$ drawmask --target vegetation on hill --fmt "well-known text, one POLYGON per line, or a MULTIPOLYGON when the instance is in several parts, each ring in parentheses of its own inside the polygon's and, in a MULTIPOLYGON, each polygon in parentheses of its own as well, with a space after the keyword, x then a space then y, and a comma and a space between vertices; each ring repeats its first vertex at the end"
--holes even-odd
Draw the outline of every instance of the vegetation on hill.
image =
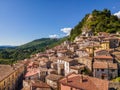
POLYGON ((0 49, 0 64, 9 64, 15 62, 17 60, 22 60, 26 58, 27 58, 31 57, 29 56, 36 53, 45 51, 46 47, 49 48, 51 48, 55 46, 60 44, 61 43, 68 38, 66 38, 65 36, 65 38, 55 39, 46 38, 38 39, 23 45, 13 48, 4 48, 0 49))
POLYGON ((9 46, 0 46, 0 49, 11 48, 15 48, 17 46, 11 46, 7 45, 9 46))
POLYGON ((120 77, 118 77, 112 80, 114 82, 120 82, 120 77))
MULTIPOLYGON (((95 10, 90 14, 85 15, 85 16, 81 21, 81 22, 77 23, 79 24, 75 26, 71 31, 69 38, 69 40, 73 41, 74 40, 76 36, 80 35, 83 31, 92 31, 95 35, 99 32, 106 32, 111 33, 120 32, 120 19, 116 16, 112 15, 110 10, 105 9, 101 11, 95 10)), ((44 38, 35 40, 31 42, 21 46, 9 48, 1 47, 0 50, 0 63, 3 64, 9 64, 16 61, 17 60, 21 60, 27 58, 31 55, 36 53, 45 51, 46 47, 49 48, 51 48, 55 46, 60 44, 62 42, 67 39, 66 36, 65 38, 57 39, 44 38)))
POLYGON ((82 32, 83 31, 90 31, 88 30, 94 31, 92 32, 96 35, 98 32, 102 32, 113 33, 120 32, 120 19, 116 16, 112 15, 110 10, 106 9, 105 9, 101 11, 97 10, 93 10, 91 14, 84 15, 86 16, 80 21, 82 22, 77 23, 79 24, 75 26, 71 31, 69 39, 72 41, 74 40, 76 36, 80 35, 82 32))

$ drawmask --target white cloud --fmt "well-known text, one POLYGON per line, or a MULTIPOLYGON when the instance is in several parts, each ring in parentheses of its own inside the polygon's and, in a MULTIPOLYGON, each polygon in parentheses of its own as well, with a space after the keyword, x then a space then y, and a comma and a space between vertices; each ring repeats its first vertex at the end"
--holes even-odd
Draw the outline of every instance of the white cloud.
POLYGON ((113 15, 116 15, 119 19, 120 17, 120 11, 118 11, 118 12, 113 15))
POLYGON ((58 38, 58 35, 56 34, 52 34, 54 35, 49 35, 49 38, 58 38))
POLYGON ((68 36, 69 35, 71 30, 73 29, 71 28, 63 28, 60 30, 68 36))

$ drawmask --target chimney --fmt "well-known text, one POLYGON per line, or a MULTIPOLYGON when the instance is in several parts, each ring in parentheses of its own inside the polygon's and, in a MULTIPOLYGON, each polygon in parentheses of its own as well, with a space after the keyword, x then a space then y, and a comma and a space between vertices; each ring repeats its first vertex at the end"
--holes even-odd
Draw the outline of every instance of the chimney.
POLYGON ((83 81, 83 75, 81 75, 80 78, 80 83, 84 82, 83 81))
POLYGON ((68 84, 68 76, 66 76, 66 81, 68 84))
POLYGON ((12 66, 13 70, 17 69, 16 68, 14 63, 12 66))

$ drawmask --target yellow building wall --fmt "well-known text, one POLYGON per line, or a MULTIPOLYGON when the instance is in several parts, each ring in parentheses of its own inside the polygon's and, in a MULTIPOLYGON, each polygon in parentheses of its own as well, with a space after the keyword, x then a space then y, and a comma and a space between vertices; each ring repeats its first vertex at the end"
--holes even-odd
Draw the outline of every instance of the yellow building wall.
POLYGON ((93 53, 93 48, 91 47, 86 47, 86 51, 90 53, 90 54, 93 53))
POLYGON ((109 42, 104 42, 102 43, 101 44, 101 49, 109 49, 109 42))
POLYGON ((19 77, 24 71, 24 67, 22 67, 16 70, 7 77, 1 81, 0 82, 0 90, 4 90, 5 87, 6 89, 7 90, 8 90, 8 87, 12 89, 13 88, 15 87, 16 79, 17 81, 19 77))

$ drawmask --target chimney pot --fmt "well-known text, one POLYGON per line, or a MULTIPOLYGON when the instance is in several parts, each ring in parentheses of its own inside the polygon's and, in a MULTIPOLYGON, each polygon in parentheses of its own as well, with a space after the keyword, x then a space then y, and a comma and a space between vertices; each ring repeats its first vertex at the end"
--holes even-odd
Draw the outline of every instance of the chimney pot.
POLYGON ((84 82, 83 81, 83 75, 81 75, 80 79, 80 83, 84 82))

